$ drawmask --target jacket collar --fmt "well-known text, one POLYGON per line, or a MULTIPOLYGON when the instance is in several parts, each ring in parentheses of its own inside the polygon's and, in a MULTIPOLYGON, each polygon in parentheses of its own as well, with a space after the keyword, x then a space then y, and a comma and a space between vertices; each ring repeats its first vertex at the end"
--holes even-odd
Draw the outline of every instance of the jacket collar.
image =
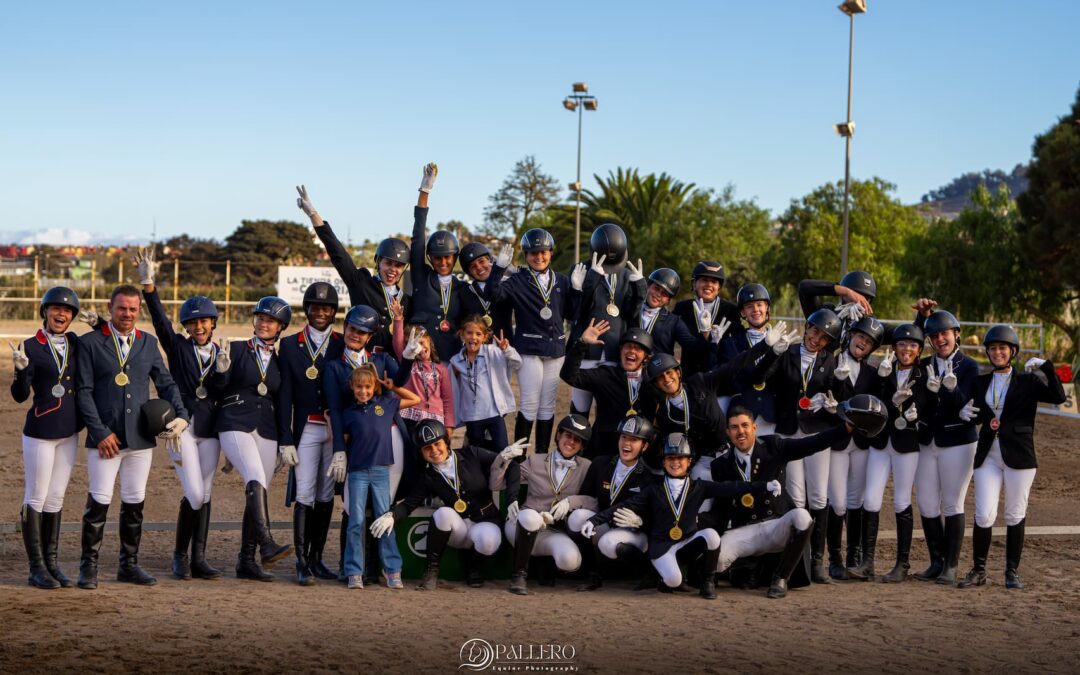
MULTIPOLYGON (((112 334, 110 327, 110 325, 107 321, 101 329, 102 334, 107 337, 110 337, 112 334)), ((135 328, 132 334, 134 338, 138 338, 142 336, 142 335, 138 328, 135 328)))

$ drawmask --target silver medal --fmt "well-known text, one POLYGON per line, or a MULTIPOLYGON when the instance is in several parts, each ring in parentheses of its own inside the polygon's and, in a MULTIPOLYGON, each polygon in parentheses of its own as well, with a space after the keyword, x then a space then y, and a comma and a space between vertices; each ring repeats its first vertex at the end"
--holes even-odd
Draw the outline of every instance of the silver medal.
POLYGON ((199 399, 203 399, 207 398, 208 394, 206 387, 200 384, 195 391, 195 396, 199 399))
POLYGON ((907 428, 907 423, 906 419, 902 417, 898 417, 894 422, 894 425, 897 430, 903 430, 907 428))
POLYGON ((606 312, 609 316, 614 317, 619 316, 620 311, 618 306, 613 303, 609 303, 606 307, 606 312))
POLYGON ((550 307, 545 305, 539 312, 540 319, 547 320, 552 319, 553 313, 550 307))
POLYGON ((257 387, 257 391, 259 395, 264 396, 268 393, 268 389, 265 383, 260 382, 257 387))
POLYGON ((62 384, 58 383, 51 388, 50 392, 53 397, 58 399, 63 397, 66 393, 66 389, 62 384))

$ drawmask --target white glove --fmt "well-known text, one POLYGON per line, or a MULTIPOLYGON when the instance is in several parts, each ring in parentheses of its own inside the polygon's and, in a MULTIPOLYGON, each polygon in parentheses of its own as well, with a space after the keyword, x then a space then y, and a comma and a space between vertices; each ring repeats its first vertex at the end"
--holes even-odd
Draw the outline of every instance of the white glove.
POLYGON ((825 393, 825 398, 823 403, 823 407, 829 414, 836 414, 838 407, 838 401, 835 399, 830 391, 825 393))
POLYGON ((515 521, 520 510, 519 502, 515 500, 508 505, 507 512, 507 521, 515 521))
POLYGON ((345 451, 338 451, 333 454, 332 460, 325 476, 332 478, 335 483, 342 482, 346 479, 347 469, 347 460, 345 451))
POLYGON ((792 344, 797 344, 801 342, 801 337, 796 329, 788 331, 786 322, 782 321, 778 321, 775 325, 771 326, 766 332, 765 340, 768 345, 772 347, 775 354, 780 355, 786 352, 792 344))
POLYGON ((731 322, 724 317, 720 317, 720 322, 712 326, 709 331, 710 341, 714 344, 718 344, 722 339, 724 335, 731 326, 731 322))
POLYGON ((433 188, 438 173, 438 169, 436 164, 432 162, 427 164, 423 167, 423 176, 419 191, 426 193, 430 193, 433 188))
POLYGON ((581 535, 587 538, 592 538, 595 534, 596 527, 592 522, 587 520, 582 526, 580 532, 581 535))
POLYGON ((154 279, 156 267, 153 247, 147 248, 140 247, 132 260, 136 267, 141 285, 150 285, 154 283, 154 279))
POLYGON ((8 342, 13 352, 13 359, 15 370, 20 371, 29 366, 29 358, 26 356, 24 343, 20 342, 8 342))
POLYGON ((898 388, 891 398, 893 405, 898 407, 913 395, 913 391, 909 382, 904 388, 898 388))
POLYGON ((523 438, 516 441, 502 450, 500 453, 500 458, 507 462, 517 457, 524 455, 526 449, 530 445, 527 438, 523 438))
POLYGON ((605 272, 603 268, 603 264, 606 260, 606 255, 598 255, 595 251, 592 255, 590 269, 594 272, 602 277, 606 276, 605 272))
POLYGON ((766 491, 770 493, 774 497, 779 497, 782 492, 782 488, 780 482, 777 480, 771 480, 766 485, 766 491))
POLYGON ((889 350, 879 364, 877 372, 880 377, 887 377, 891 375, 893 371, 893 364, 896 357, 895 352, 889 350))
POLYGON ((227 338, 220 338, 218 345, 219 349, 216 359, 215 368, 218 373, 224 373, 228 371, 231 366, 231 358, 229 354, 229 344, 227 338))
POLYGON ((635 282, 644 278, 642 272, 643 266, 642 261, 639 257, 636 267, 630 259, 626 263, 626 267, 628 271, 628 281, 635 282))
POLYGON ((693 303, 698 331, 704 333, 709 332, 712 326, 712 316, 711 312, 706 311, 703 300, 699 299, 695 299, 693 303))
POLYGON ((926 386, 927 390, 933 393, 938 393, 941 386, 941 378, 936 373, 932 366, 927 368, 927 381, 926 386))
POLYGON ((950 392, 956 389, 957 383, 957 378, 953 371, 954 367, 951 358, 945 362, 945 372, 941 379, 941 384, 950 392))
POLYGON ((570 504, 568 500, 564 498, 554 505, 551 511, 552 518, 556 521, 560 521, 566 518, 566 517, 570 512, 570 504))
POLYGON ((810 405, 808 409, 811 412, 816 412, 820 410, 824 407, 827 400, 825 393, 818 393, 810 398, 810 405))
POLYGON ((840 380, 849 379, 851 375, 851 364, 853 360, 848 351, 845 349, 838 355, 838 363, 834 371, 834 376, 840 380))
POLYGON ((181 418, 177 418, 167 423, 164 431, 159 434, 158 437, 164 439, 173 439, 178 438, 183 431, 188 427, 188 422, 181 418))
POLYGON ((540 513, 543 523, 544 527, 550 526, 554 524, 555 520, 553 516, 550 512, 545 511, 540 513))
POLYGON ((864 312, 861 306, 856 303, 844 303, 836 308, 836 313, 839 318, 852 323, 857 321, 863 317, 864 312))
POLYGON ((582 289, 583 283, 587 273, 587 269, 584 263, 577 263, 574 267, 571 273, 570 278, 572 288, 577 291, 581 291, 582 289))
POLYGON ((613 519, 614 524, 619 527, 632 528, 639 528, 643 526, 643 520, 640 516, 630 509, 622 507, 615 511, 613 519))
POLYGON ((502 244, 499 252, 495 260, 495 265, 504 269, 509 267, 513 258, 513 248, 508 244, 502 244))
POLYGON ((387 512, 375 519, 370 526, 370 531, 375 538, 381 538, 392 532, 394 525, 394 517, 392 512, 387 512))
POLYGON ((171 461, 179 467, 182 467, 182 455, 178 438, 167 438, 165 445, 171 461))
POLYGON ((299 196, 297 199, 297 205, 310 219, 318 215, 318 213, 311 201, 306 190, 306 185, 295 186, 299 196))
POLYGON ((79 311, 77 318, 77 320, 81 321, 91 326, 93 326, 97 324, 99 320, 99 316, 96 311, 89 309, 79 311))
POLYGON ((914 403, 905 411, 903 416, 906 421, 911 422, 915 422, 918 417, 918 413, 916 405, 914 403))
POLYGON ((1024 368, 1026 372, 1030 372, 1040 368, 1046 363, 1046 360, 1038 357, 1031 357, 1025 364, 1024 368))
POLYGON ((421 350, 422 347, 421 340, 425 333, 425 329, 413 327, 410 331, 408 341, 402 352, 403 359, 408 360, 414 360, 421 350))
POLYGON ((221 474, 228 474, 232 472, 234 467, 230 460, 226 458, 221 470, 221 474))
POLYGON ((296 466, 298 463, 298 454, 295 446, 291 445, 283 445, 279 447, 279 452, 282 458, 283 463, 288 466, 296 466))
POLYGON ((973 399, 970 399, 959 412, 958 416, 965 422, 969 422, 975 419, 980 411, 981 410, 974 405, 973 399))

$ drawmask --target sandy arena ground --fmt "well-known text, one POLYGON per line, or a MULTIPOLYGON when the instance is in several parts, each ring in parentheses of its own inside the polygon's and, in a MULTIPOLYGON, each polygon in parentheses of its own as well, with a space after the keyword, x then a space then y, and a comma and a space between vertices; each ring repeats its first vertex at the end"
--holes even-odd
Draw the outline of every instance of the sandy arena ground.
MULTIPOLYGON (((448 582, 434 594, 371 588, 350 593, 333 581, 302 589, 291 582, 291 562, 278 563, 276 583, 241 582, 231 577, 239 532, 212 530, 208 557, 228 573, 222 580, 179 582, 167 575, 173 540, 171 532, 144 533, 141 561, 160 581, 154 588, 138 588, 114 582, 117 536, 107 531, 102 551, 101 586, 95 593, 75 589, 46 592, 27 587, 25 558, 19 534, 11 533, 23 495, 20 435, 25 408, 4 397, 0 404, 0 527, 0 619, 5 631, 0 646, 0 672, 353 672, 373 667, 381 672, 461 672, 459 652, 467 639, 482 638, 493 644, 557 644, 570 656, 558 668, 580 672, 780 672, 853 669, 886 672, 1076 672, 1080 648, 1080 536, 1029 536, 1021 571, 1026 590, 1007 593, 1002 586, 1004 539, 996 536, 991 554, 989 586, 968 591, 915 582, 897 585, 846 583, 795 590, 783 601, 768 601, 763 594, 721 587, 719 600, 629 590, 629 583, 613 582, 597 593, 577 594, 574 580, 562 579, 555 588, 536 588, 528 598, 509 595, 503 580, 476 591, 448 582)), ((1028 526, 1080 525, 1072 482, 1080 473, 1080 421, 1040 416, 1036 437, 1041 467, 1031 496, 1028 526)), ((148 485, 146 522, 173 522, 181 491, 161 448, 148 485)), ((238 521, 243 510, 240 477, 219 475, 214 488, 214 520, 238 521)), ((68 491, 65 522, 77 523, 86 495, 86 452, 82 450, 68 491)), ((72 530, 61 537, 61 564, 69 576, 77 575, 79 535, 72 530)), ((270 496, 274 520, 290 518, 282 503, 284 476, 277 476, 270 496)), ((891 539, 879 543, 878 572, 889 570, 895 550, 891 539)), ((0 385, 6 388, 12 376, 6 343, 0 352, 0 385)), ((926 563, 925 546, 916 539, 911 567, 921 569, 926 563)), ((30 334, 32 326, 0 325, 0 333, 30 334)), ((332 532, 326 558, 337 560, 337 536, 332 532)), ((970 539, 965 542, 962 573, 970 566, 970 539)), ((885 514, 881 527, 891 533, 893 519, 885 514)), ((292 532, 277 530, 278 541, 289 541, 292 532)), ((114 501, 109 522, 116 520, 119 505, 114 501)), ((246 330, 232 326, 228 332, 240 337, 246 330)))

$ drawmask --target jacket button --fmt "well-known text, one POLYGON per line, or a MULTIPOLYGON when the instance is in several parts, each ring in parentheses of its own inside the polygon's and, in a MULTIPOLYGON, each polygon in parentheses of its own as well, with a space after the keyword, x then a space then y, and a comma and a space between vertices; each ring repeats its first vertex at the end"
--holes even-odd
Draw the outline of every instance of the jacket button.
POLYGON ((126 409, 126 413, 129 414, 131 413, 131 409, 126 409))
POLYGON ((768 510, 766 514, 770 516, 773 515, 773 511, 772 510, 768 510))
POLYGON ((130 399, 131 398, 131 394, 126 394, 126 398, 130 399))
POLYGON ((756 514, 752 514, 751 517, 752 520, 756 520, 757 519, 757 515, 756 514))

